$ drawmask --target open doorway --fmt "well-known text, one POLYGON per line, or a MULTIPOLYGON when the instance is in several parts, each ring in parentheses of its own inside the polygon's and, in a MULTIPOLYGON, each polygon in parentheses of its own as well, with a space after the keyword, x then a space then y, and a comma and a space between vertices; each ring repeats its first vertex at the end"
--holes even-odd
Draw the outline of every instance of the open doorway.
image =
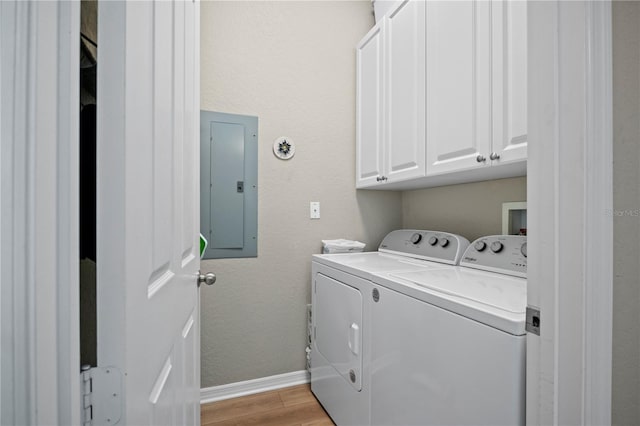
POLYGON ((97 66, 97 24, 98 2, 94 0, 82 0, 81 5, 80 48, 80 91, 79 122, 80 126, 79 143, 79 224, 80 290, 80 360, 82 366, 97 367, 96 280, 96 106, 97 92, 96 88, 97 66))

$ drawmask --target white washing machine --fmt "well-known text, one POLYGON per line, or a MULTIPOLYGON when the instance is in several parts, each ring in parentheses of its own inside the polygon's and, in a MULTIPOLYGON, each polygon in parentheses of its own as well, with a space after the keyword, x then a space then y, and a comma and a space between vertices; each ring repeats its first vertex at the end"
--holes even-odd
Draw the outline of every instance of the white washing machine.
POLYGON ((464 237, 442 232, 418 230, 397 230, 388 234, 381 243, 378 252, 314 255, 312 261, 312 314, 311 389, 337 425, 366 425, 371 423, 371 379, 372 375, 371 338, 372 306, 378 291, 371 279, 379 273, 431 271, 455 268, 469 243, 464 237))
POLYGON ((371 307, 370 336, 370 417, 367 424, 380 425, 525 425, 525 321, 526 299, 526 237, 512 236, 488 236, 477 240, 467 248, 458 267, 446 269, 376 273, 371 278, 378 296, 371 307))

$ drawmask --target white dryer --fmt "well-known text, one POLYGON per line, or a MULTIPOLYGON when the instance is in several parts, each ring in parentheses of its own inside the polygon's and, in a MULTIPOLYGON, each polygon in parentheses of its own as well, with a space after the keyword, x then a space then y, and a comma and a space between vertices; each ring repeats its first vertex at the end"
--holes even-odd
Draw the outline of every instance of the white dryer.
POLYGON ((312 261, 312 318, 311 389, 337 425, 366 425, 371 423, 371 314, 373 301, 378 292, 371 280, 375 274, 392 272, 431 271, 455 268, 469 243, 465 238, 450 233, 419 230, 397 230, 388 234, 381 243, 378 252, 314 255, 312 261))
POLYGON ((488 236, 477 240, 466 249, 459 267, 430 271, 426 270, 378 273, 371 277, 379 296, 371 308, 370 388, 371 408, 369 425, 525 425, 525 321, 526 299, 526 237, 512 236, 488 236))

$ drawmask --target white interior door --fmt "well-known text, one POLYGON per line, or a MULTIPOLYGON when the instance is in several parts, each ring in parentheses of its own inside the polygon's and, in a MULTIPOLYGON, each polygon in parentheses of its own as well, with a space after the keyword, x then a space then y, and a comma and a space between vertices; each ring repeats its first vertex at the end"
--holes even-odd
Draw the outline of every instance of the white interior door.
POLYGON ((158 424, 188 425, 199 424, 199 297, 197 282, 199 263, 199 160, 199 3, 178 1, 120 2, 100 2, 98 15, 99 49, 97 140, 97 275, 98 367, 115 367, 122 375, 123 406, 120 424, 158 424))

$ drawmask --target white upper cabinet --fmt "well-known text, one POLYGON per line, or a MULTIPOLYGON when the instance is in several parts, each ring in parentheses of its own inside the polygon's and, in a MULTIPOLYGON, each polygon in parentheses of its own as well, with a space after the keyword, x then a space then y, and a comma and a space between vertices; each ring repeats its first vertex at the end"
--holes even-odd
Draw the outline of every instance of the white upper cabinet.
POLYGON ((357 48, 357 148, 357 162, 356 166, 357 184, 364 186, 373 185, 377 183, 382 175, 383 157, 383 37, 384 25, 378 25, 361 41, 357 48))
POLYGON ((382 189, 407 189, 521 175, 526 174, 527 140, 526 110, 527 96, 527 53, 526 2, 503 0, 426 1, 406 0, 397 4, 362 41, 358 47, 358 67, 357 188, 374 187, 382 189))
POLYGON ((527 159, 527 4, 523 1, 493 1, 492 6, 493 63, 492 67, 493 107, 493 149, 500 157, 498 162, 507 162, 527 159))
POLYGON ((526 159, 526 2, 494 1, 480 1, 427 2, 427 175, 432 175, 492 166, 526 159))
POLYGON ((427 3, 427 174, 444 173, 487 164, 491 144, 491 68, 490 3, 483 1, 459 1, 447 2, 436 1, 427 3), (482 156, 486 157, 486 161, 482 161, 482 156))
POLYGON ((357 46, 357 146, 356 187, 361 188, 396 182, 425 176, 425 75, 425 5, 423 1, 404 0, 380 21, 357 46))
POLYGON ((386 114, 384 122, 386 123, 385 136, 386 144, 384 170, 385 182, 391 182, 424 176, 425 172, 425 2, 405 0, 386 17, 385 37, 386 41, 386 79, 385 98, 386 114))

